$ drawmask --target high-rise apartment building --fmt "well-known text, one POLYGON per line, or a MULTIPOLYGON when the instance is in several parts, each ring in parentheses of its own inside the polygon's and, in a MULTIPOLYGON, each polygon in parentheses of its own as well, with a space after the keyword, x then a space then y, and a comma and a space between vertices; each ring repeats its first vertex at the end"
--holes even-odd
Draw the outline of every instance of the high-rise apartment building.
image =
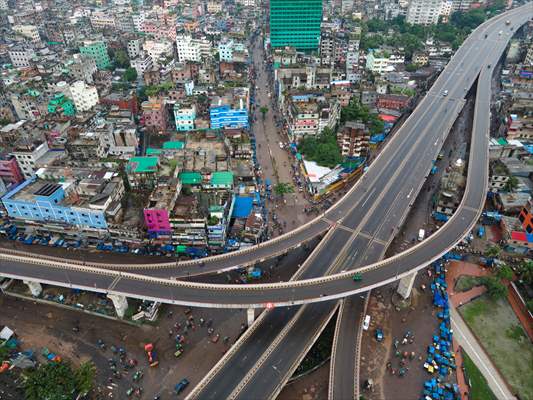
POLYGON ((322 17, 322 0, 270 0, 270 39, 272 48, 277 48, 289 46, 294 47, 299 50, 317 50, 319 45, 320 37, 320 29, 322 17))
POLYGON ((83 46, 79 48, 81 54, 85 54, 88 55, 94 59, 98 69, 105 69, 111 65, 111 62, 107 51, 107 47, 105 42, 101 41, 86 41, 83 46))
POLYGON ((430 25, 435 24, 438 22, 442 7, 443 3, 443 0, 412 0, 408 8, 406 21, 411 24, 430 25))

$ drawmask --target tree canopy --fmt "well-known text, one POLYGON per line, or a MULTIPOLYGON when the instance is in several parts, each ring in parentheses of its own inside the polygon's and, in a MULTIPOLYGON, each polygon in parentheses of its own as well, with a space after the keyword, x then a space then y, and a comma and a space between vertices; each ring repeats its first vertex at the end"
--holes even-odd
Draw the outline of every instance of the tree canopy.
POLYGON ((44 364, 33 370, 27 373, 24 384, 24 388, 27 400, 70 400, 75 398, 75 394, 85 394, 91 391, 94 384, 95 368, 92 363, 84 363, 74 372, 69 363, 65 362, 44 364))
POLYGON ((507 287, 497 278, 493 276, 486 276, 482 277, 482 281, 485 286, 490 297, 494 300, 503 299, 507 294, 507 287))
POLYGON ((293 184, 280 182, 274 186, 274 190, 275 194, 281 197, 282 197, 286 194, 294 193, 294 188, 293 184))
POLYGON ((113 55, 113 60, 116 67, 121 68, 126 68, 130 67, 130 62, 127 54, 125 50, 121 49, 116 49, 113 55))
POLYGON ((315 161, 319 165, 332 168, 342 162, 342 157, 337 142, 336 134, 330 128, 325 128, 321 134, 316 136, 306 136, 299 142, 299 149, 302 154, 304 154, 307 160, 315 161))
POLYGON ((133 82, 137 80, 137 72, 135 68, 129 67, 128 67, 124 74, 124 79, 128 81, 129 82, 133 82))
POLYGON ((348 121, 360 121, 366 124, 369 128, 371 134, 378 134, 383 132, 384 126, 384 122, 380 119, 378 115, 374 113, 370 113, 369 108, 361 104, 358 100, 352 99, 348 106, 344 107, 341 111, 341 123, 344 123, 348 121))

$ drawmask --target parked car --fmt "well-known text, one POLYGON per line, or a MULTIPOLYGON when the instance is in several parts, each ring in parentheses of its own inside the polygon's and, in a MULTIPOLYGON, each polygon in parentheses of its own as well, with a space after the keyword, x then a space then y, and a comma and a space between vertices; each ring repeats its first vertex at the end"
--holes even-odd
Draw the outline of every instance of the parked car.
POLYGON ((371 319, 370 315, 366 315, 364 319, 363 326, 363 330, 365 330, 365 331, 369 329, 371 319))

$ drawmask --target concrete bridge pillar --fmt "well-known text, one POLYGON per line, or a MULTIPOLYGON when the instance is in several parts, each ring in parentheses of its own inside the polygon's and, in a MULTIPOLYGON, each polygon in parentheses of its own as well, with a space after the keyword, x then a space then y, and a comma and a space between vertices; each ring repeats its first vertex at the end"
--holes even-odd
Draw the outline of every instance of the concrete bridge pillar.
POLYGON ((248 308, 247 311, 247 322, 249 328, 253 323, 255 319, 255 309, 253 308, 248 308))
POLYGON ((413 273, 400 279, 397 290, 398 295, 399 294, 405 299, 409 298, 416 276, 417 272, 413 272, 413 273))
POLYGON ((32 295, 32 296, 37 297, 42 293, 42 286, 39 282, 31 281, 23 281, 23 283, 27 285, 32 295))
POLYGON ((112 300, 112 301, 114 305, 117 316, 122 319, 125 315, 126 309, 127 311, 128 307, 127 297, 116 294, 108 294, 107 297, 112 300))

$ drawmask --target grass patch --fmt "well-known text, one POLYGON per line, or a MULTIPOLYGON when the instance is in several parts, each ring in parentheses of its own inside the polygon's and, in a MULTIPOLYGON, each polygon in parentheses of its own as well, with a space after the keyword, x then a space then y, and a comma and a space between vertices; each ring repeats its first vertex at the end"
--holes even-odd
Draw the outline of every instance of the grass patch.
POLYGON ((478 277, 466 275, 461 275, 457 280, 455 284, 455 291, 458 292, 464 292, 469 290, 473 288, 474 287, 482 285, 482 280, 478 277))
POLYGON ((526 339, 526 335, 523 329, 520 325, 516 325, 511 327, 507 328, 506 333, 505 331, 507 337, 513 340, 517 341, 521 341, 522 339, 526 339))
POLYGON ((465 377, 467 382, 470 386, 469 395, 469 399, 474 400, 495 400, 497 399, 491 390, 485 378, 470 357, 465 353, 467 352, 462 351, 463 362, 463 366, 465 371, 465 377))
POLYGON ((459 308, 460 312, 472 331, 473 331, 496 366, 511 387, 513 392, 523 399, 533 399, 533 346, 525 335, 515 314, 506 299, 493 301, 486 295, 484 295, 459 308))

